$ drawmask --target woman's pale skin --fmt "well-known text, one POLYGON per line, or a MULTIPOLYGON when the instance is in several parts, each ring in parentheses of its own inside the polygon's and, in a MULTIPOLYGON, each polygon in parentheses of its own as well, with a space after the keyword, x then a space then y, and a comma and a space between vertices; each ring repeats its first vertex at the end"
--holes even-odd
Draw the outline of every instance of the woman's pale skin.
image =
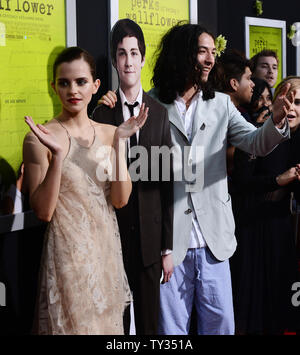
POLYGON ((94 81, 88 64, 83 58, 67 63, 63 63, 58 66, 55 81, 52 85, 62 104, 62 110, 58 117, 50 121, 45 126, 38 124, 36 125, 30 116, 25 116, 25 121, 32 131, 27 134, 24 141, 23 151, 26 176, 26 183, 29 193, 31 206, 39 219, 49 222, 55 210, 59 194, 63 161, 69 151, 69 140, 64 129, 57 121, 58 119, 73 137, 83 146, 88 147, 93 143, 94 133, 93 127, 103 145, 112 146, 115 151, 116 163, 112 164, 115 169, 116 180, 111 182, 110 198, 113 207, 120 208, 127 204, 131 191, 131 181, 127 169, 125 158, 126 140, 145 124, 148 114, 148 108, 142 106, 138 117, 132 117, 117 128, 113 126, 97 123, 90 120, 87 114, 87 105, 100 86, 100 80, 94 81), (125 176, 125 179, 119 178, 125 176))

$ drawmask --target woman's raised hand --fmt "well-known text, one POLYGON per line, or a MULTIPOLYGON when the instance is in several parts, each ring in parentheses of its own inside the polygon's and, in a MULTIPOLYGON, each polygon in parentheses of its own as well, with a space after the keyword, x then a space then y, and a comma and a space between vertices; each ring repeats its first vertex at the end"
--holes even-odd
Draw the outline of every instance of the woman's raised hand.
POLYGON ((40 124, 35 125, 34 121, 33 121, 32 117, 28 116, 25 116, 25 121, 30 128, 34 135, 38 138, 40 142, 50 150, 54 155, 58 154, 62 152, 62 148, 58 142, 54 134, 50 132, 47 128, 40 124))
POLYGON ((115 135, 120 139, 124 139, 128 138, 134 134, 140 129, 143 127, 147 119, 148 115, 149 108, 145 107, 145 103, 143 103, 140 110, 139 114, 137 117, 133 116, 128 120, 120 125, 116 130, 115 135))
POLYGON ((300 164, 295 165, 297 166, 291 168, 283 173, 277 176, 276 179, 277 184, 281 186, 285 186, 289 184, 295 180, 300 180, 300 164))

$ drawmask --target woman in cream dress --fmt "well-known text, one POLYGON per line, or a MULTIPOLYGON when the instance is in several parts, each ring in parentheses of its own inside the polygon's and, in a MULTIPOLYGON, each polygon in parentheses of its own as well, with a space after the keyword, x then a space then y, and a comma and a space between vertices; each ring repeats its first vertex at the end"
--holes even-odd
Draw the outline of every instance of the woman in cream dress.
POLYGON ((113 207, 120 208, 127 203, 131 190, 131 183, 127 170, 125 158, 126 140, 143 125, 147 117, 148 109, 143 106, 138 117, 133 117, 118 128, 93 122, 87 116, 87 105, 100 86, 100 81, 95 78, 95 70, 93 58, 85 51, 77 47, 72 47, 64 50, 57 58, 53 68, 54 78, 52 85, 62 104, 62 113, 44 126, 35 125, 31 117, 26 116, 25 120, 32 131, 24 139, 24 158, 26 182, 29 191, 31 206, 40 219, 49 222, 41 262, 40 283, 35 324, 35 330, 40 334, 123 334, 123 311, 130 301, 131 296, 123 264, 118 227, 113 207))

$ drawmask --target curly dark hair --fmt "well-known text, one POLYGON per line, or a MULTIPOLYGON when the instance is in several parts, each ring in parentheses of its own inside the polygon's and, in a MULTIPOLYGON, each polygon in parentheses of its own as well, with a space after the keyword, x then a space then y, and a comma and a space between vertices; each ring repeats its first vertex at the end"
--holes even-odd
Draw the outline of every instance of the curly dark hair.
POLYGON ((189 87, 194 86, 203 90, 203 99, 207 100, 215 97, 215 93, 209 81, 205 83, 201 81, 202 70, 197 58, 199 49, 198 44, 199 36, 203 33, 208 33, 214 40, 214 36, 201 25, 195 24, 180 23, 171 28, 163 37, 156 53, 157 60, 154 68, 154 72, 152 80, 154 86, 158 92, 158 97, 160 101, 166 104, 172 103, 176 98, 178 94, 182 96, 189 87))

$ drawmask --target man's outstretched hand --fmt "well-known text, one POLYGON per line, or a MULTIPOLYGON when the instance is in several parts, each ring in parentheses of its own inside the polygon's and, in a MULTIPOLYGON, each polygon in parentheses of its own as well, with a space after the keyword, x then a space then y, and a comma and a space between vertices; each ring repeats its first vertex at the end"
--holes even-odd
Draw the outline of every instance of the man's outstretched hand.
POLYGON ((282 128, 284 126, 286 117, 294 101, 294 94, 292 91, 290 98, 287 97, 287 94, 290 88, 290 84, 289 83, 285 85, 280 93, 276 98, 276 99, 273 104, 273 119, 274 123, 278 128, 282 128))

